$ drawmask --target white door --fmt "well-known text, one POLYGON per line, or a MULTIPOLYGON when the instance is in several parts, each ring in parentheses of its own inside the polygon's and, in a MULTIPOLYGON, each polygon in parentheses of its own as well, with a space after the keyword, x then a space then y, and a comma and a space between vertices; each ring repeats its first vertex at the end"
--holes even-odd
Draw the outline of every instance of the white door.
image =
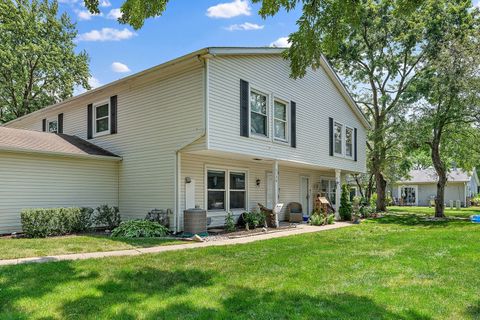
POLYGON ((273 209, 274 203, 274 183, 273 174, 270 172, 268 172, 266 178, 267 178, 266 185, 266 207, 272 209, 273 209))
POLYGON ((310 213, 310 203, 309 182, 309 178, 307 177, 303 177, 302 175, 300 182, 300 202, 302 206, 303 214, 305 215, 310 213))

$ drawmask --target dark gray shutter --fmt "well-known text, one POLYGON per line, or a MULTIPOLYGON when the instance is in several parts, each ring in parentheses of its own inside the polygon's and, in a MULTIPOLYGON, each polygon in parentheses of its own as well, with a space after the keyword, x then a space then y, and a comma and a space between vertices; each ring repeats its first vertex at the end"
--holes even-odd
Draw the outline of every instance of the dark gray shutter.
POLYGON ((87 108, 87 139, 92 139, 93 137, 93 105, 91 104, 89 104, 87 108))
POLYGON ((46 119, 43 119, 42 122, 42 131, 45 132, 47 131, 47 123, 46 119))
POLYGON ((333 118, 330 117, 329 120, 329 152, 330 156, 333 156, 334 138, 334 127, 333 118))
POLYGON ((65 114, 62 113, 58 114, 58 127, 57 129, 58 133, 62 134, 63 132, 63 121, 64 115, 65 114))
POLYGON ((110 98, 110 122, 110 133, 112 134, 116 134, 117 132, 117 96, 115 95, 110 98))
POLYGON ((357 128, 354 128, 354 161, 357 161, 357 128))
POLYGON ((290 103, 290 113, 291 120, 290 118, 291 124, 290 132, 291 142, 291 147, 297 148, 296 147, 296 103, 292 101, 290 103))
POLYGON ((245 137, 249 137, 249 105, 248 107, 249 101, 249 85, 248 81, 240 80, 240 135, 245 137))

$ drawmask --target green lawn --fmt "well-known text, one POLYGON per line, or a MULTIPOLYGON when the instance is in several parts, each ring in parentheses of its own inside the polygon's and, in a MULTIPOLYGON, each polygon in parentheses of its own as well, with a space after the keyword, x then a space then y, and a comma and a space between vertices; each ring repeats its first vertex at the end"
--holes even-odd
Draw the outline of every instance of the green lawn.
POLYGON ((140 256, 0 267, 0 318, 13 319, 267 319, 480 319, 480 313, 480 226, 464 221, 427 222, 413 215, 389 215, 384 218, 341 229, 225 247, 214 247, 140 256))
MULTIPOLYGON (((396 206, 392 206, 387 208, 388 212, 397 213, 411 213, 424 214, 428 215, 433 216, 435 211, 434 208, 424 207, 418 207, 396 206)), ((454 209, 446 208, 445 213, 447 217, 462 217, 467 218, 473 215, 480 215, 480 207, 470 207, 468 208, 454 209)))
POLYGON ((7 259, 29 257, 55 255, 74 253, 94 252, 119 250, 170 244, 181 243, 179 241, 164 239, 140 239, 114 238, 106 236, 94 235, 83 235, 81 236, 71 236, 35 239, 28 239, 22 238, 18 239, 6 238, 0 238, 0 259, 7 259))

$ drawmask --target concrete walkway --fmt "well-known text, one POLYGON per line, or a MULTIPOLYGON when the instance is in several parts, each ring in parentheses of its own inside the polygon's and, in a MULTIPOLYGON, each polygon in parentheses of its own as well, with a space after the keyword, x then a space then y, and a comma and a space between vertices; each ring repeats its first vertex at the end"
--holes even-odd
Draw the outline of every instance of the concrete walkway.
POLYGON ((84 253, 37 257, 0 260, 0 266, 12 265, 28 263, 41 263, 57 261, 80 260, 121 256, 133 256, 151 253, 156 253, 197 248, 216 246, 220 246, 249 243, 257 241, 285 237, 295 235, 318 232, 352 226, 353 224, 345 222, 336 222, 334 225, 320 226, 300 225, 296 228, 289 230, 255 235, 239 238, 205 242, 198 242, 173 245, 168 245, 144 248, 114 251, 84 253))

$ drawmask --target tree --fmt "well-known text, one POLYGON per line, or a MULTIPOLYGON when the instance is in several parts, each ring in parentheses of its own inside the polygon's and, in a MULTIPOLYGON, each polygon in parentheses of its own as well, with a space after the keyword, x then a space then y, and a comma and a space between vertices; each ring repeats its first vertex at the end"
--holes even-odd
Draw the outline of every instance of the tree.
POLYGON ((0 2, 0 123, 9 121, 71 96, 75 85, 89 89, 88 81, 89 75, 88 56, 85 52, 75 53, 75 46, 74 39, 78 33, 66 13, 57 18, 58 6, 56 1, 52 2, 32 0, 6 0, 0 2))
POLYGON ((353 209, 352 210, 352 205, 349 198, 350 196, 350 192, 349 188, 347 184, 343 184, 342 187, 341 199, 340 200, 339 214, 342 220, 346 221, 350 221, 352 217, 352 213, 353 209))
POLYGON ((472 169, 474 165, 480 161, 480 154, 478 146, 480 139, 480 72, 478 58, 478 52, 480 52, 480 35, 477 15, 470 20, 466 20, 462 23, 470 25, 472 29, 467 33, 463 27, 461 33, 455 32, 448 34, 449 38, 438 48, 439 52, 434 63, 421 76, 422 80, 417 84, 414 94, 421 99, 416 105, 412 116, 414 123, 412 136, 414 140, 413 146, 421 149, 426 147, 430 154, 432 162, 438 177, 437 190, 435 201, 435 217, 444 217, 444 201, 445 188, 448 178, 449 169, 453 163, 467 170, 472 169), (420 146, 417 142, 424 142, 420 146))

